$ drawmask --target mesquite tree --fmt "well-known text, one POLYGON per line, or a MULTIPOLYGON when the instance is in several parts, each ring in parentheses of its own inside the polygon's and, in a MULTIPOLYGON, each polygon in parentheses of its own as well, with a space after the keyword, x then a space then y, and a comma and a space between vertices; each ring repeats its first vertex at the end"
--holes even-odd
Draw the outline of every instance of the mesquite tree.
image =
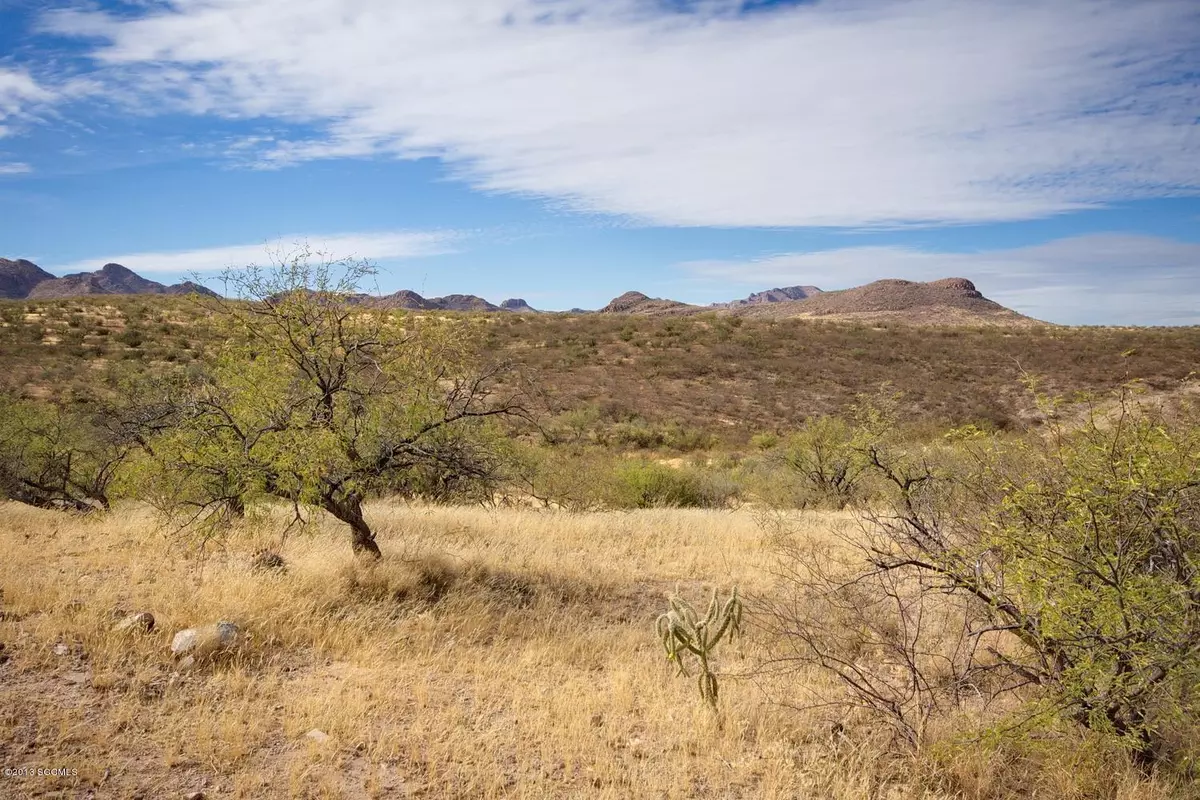
POLYGON ((862 529, 845 533, 835 547, 800 543, 780 563, 781 590, 765 610, 779 667, 819 668, 839 679, 848 702, 880 712, 911 742, 918 743, 931 716, 971 703, 984 707, 1002 697, 1021 698, 1028 722, 1052 716, 1119 739, 1143 768, 1162 763, 1193 737, 1200 681, 1200 416, 1195 408, 1167 409, 1140 398, 1134 387, 1114 397, 1079 408, 1064 408, 1043 397, 1046 428, 1015 441, 970 430, 959 431, 941 448, 910 448, 888 440, 886 415, 867 418, 856 444, 877 479, 891 488, 891 503, 864 514, 862 529))
POLYGON ((428 481, 430 472, 456 478, 486 478, 497 462, 489 456, 486 420, 521 413, 516 392, 499 393, 500 367, 478 367, 472 348, 473 328, 469 322, 396 314, 377 298, 356 294, 358 283, 375 272, 367 263, 349 260, 332 261, 305 250, 273 267, 230 270, 223 275, 228 297, 197 299, 208 306, 225 336, 225 344, 178 398, 177 423, 149 441, 148 479, 161 497, 180 499, 197 511, 237 508, 261 495, 321 509, 350 526, 353 552, 379 557, 380 551, 363 511, 363 500, 373 493, 403 489, 406 479, 428 481))

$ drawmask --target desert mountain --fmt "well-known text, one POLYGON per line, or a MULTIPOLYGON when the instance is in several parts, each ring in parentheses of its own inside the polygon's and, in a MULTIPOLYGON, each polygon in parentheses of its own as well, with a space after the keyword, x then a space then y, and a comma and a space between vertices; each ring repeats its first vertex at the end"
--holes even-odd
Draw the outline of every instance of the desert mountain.
POLYGON ((795 286, 762 291, 743 299, 701 307, 670 300, 650 298, 639 292, 628 292, 612 300, 600 313, 657 316, 681 316, 706 312, 782 319, 801 317, 836 319, 891 320, 928 324, 951 324, 1026 325, 1038 323, 984 297, 968 279, 948 278, 926 283, 894 279, 881 280, 863 286, 837 291, 825 291, 813 286, 795 286))
POLYGON ((657 298, 651 298, 641 292, 631 291, 623 294, 609 302, 599 313, 610 314, 634 314, 652 316, 678 316, 693 313, 697 313, 703 309, 699 307, 672 300, 657 298))
POLYGON ((984 297, 970 280, 962 278, 948 278, 925 283, 894 279, 881 280, 862 286, 844 290, 822 292, 800 300, 750 306, 738 311, 749 316, 796 317, 895 320, 932 324, 989 324, 1012 325, 1033 324, 1037 322, 984 297))
MULTIPOLYGON (((388 307, 412 310, 477 311, 490 311, 511 310, 504 306, 497 306, 475 295, 453 294, 442 297, 426 298, 410 290, 402 290, 383 297, 379 300, 388 307)), ((533 311, 526 304, 524 310, 533 311)))
POLYGON ((530 306, 524 299, 516 298, 512 299, 508 299, 502 302, 499 307, 500 309, 517 313, 538 313, 538 311, 530 306))
POLYGON ((122 265, 110 263, 98 271, 72 274, 39 283, 28 294, 29 299, 43 299, 87 295, 172 294, 185 294, 196 292, 216 295, 210 290, 189 281, 168 286, 142 277, 122 265))
POLYGON ((27 297, 30 291, 38 284, 44 281, 53 280, 54 276, 27 260, 23 259, 14 260, 0 259, 0 298, 7 299, 21 299, 27 297))
POLYGON ((715 303, 713 307, 735 308, 761 304, 801 300, 823 292, 820 288, 813 286, 792 286, 790 287, 776 288, 751 294, 747 298, 723 303, 715 303))
POLYGON ((83 295, 114 294, 186 294, 194 292, 215 295, 211 290, 189 281, 169 286, 143 278, 122 265, 111 263, 97 271, 71 274, 58 278, 24 259, 13 261, 0 258, 0 299, 49 299, 83 295))

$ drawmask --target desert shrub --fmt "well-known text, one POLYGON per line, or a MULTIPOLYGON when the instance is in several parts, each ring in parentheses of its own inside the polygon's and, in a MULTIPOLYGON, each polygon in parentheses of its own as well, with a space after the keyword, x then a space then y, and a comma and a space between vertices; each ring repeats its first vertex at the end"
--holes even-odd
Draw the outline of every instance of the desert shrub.
POLYGON ((768 605, 779 665, 815 667, 839 679, 843 702, 868 707, 889 721, 904 740, 919 745, 932 721, 968 707, 1005 713, 1009 729, 1072 724, 1121 744, 1140 766, 1184 762, 1193 757, 1200 662, 1200 430, 1194 415, 1171 416, 1125 389, 1117 397, 1071 409, 1043 399, 1049 430, 1014 442, 972 428, 956 433, 945 448, 916 447, 895 441, 885 412, 866 414, 859 446, 871 470, 891 491, 886 511, 864 513, 861 527, 832 544, 795 543, 783 552, 779 598, 768 605))
POLYGON ((803 507, 826 507, 841 509, 860 499, 867 463, 855 440, 856 431, 853 425, 840 417, 824 416, 808 420, 800 430, 790 436, 778 450, 778 456, 783 464, 798 477, 802 490, 801 501, 803 507))
POLYGON ((140 329, 132 327, 128 327, 115 337, 117 341, 131 348, 136 348, 141 347, 145 340, 144 334, 140 329))
POLYGON ((694 468, 676 468, 650 461, 634 460, 622 463, 615 470, 611 480, 608 504, 616 508, 648 508, 663 507, 718 508, 727 506, 736 494, 736 485, 716 473, 694 468))
POLYGON ((750 440, 750 446, 757 450, 767 451, 776 447, 779 443, 779 436, 771 432, 761 432, 753 435, 750 440))
POLYGON ((663 430, 651 426, 643 420, 619 423, 611 427, 603 436, 603 441, 610 446, 629 448, 650 449, 657 449, 665 444, 665 435, 663 430))
POLYGON ((676 422, 671 422, 663 432, 663 442, 666 447, 681 452, 693 452, 710 449, 716 445, 717 437, 712 433, 699 428, 686 426, 676 422))
POLYGON ((586 404, 560 413, 542 423, 541 432, 545 441, 551 444, 578 444, 591 440, 596 434, 601 418, 601 409, 596 404, 586 404))
POLYGON ((840 510, 853 505, 861 505, 870 499, 874 488, 866 456, 859 445, 859 430, 854 423, 839 417, 822 416, 807 420, 802 427, 785 438, 770 433, 753 436, 750 444, 762 453, 741 465, 745 481, 759 500, 775 508, 807 508, 840 510))

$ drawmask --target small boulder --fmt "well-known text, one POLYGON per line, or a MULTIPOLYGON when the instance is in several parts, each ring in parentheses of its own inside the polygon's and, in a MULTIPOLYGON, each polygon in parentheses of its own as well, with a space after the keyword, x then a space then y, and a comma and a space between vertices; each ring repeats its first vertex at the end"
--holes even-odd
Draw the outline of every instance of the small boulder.
POLYGON ((305 738, 319 744, 325 743, 330 739, 329 735, 322 731, 314 728, 305 734, 305 738))
POLYGON ((221 621, 213 624, 183 630, 176 633, 172 640, 171 651, 181 667, 186 669, 200 662, 232 649, 238 641, 240 633, 239 628, 231 622, 221 621))
POLYGON ((266 549, 262 549, 257 551, 253 556, 250 563, 251 569, 255 571, 286 571, 286 563, 282 556, 272 550, 266 549))
POLYGON ((124 617, 115 625, 113 631, 121 633, 147 633, 153 631, 155 627, 156 621, 153 615, 149 612, 142 611, 129 614, 124 617))

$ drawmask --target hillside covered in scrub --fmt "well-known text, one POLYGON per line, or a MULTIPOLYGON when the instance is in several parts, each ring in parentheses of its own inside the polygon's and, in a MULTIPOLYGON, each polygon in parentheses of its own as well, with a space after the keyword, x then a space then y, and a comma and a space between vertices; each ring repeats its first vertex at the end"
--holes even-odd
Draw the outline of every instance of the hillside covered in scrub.
MULTIPOLYGON (((1120 328, 925 326, 883 321, 870 324, 843 320, 734 317, 709 313, 678 317, 650 317, 634 315, 450 314, 450 318, 477 331, 477 348, 485 359, 511 362, 516 373, 536 382, 545 414, 586 409, 598 430, 620 425, 656 429, 680 425, 733 444, 744 443, 756 432, 788 429, 815 415, 844 412, 861 393, 872 393, 885 383, 904 393, 904 414, 911 420, 939 424, 975 423, 998 428, 1020 427, 1033 410, 1021 382, 1026 375, 1041 378, 1046 389, 1065 394, 1106 391, 1135 378, 1155 390, 1172 390, 1193 371, 1200 348, 1200 328, 1120 328)), ((181 296, 79 298, 0 303, 0 357, 6 366, 0 385, 35 397, 103 383, 111 373, 194 362, 220 339, 203 304, 181 296)))

